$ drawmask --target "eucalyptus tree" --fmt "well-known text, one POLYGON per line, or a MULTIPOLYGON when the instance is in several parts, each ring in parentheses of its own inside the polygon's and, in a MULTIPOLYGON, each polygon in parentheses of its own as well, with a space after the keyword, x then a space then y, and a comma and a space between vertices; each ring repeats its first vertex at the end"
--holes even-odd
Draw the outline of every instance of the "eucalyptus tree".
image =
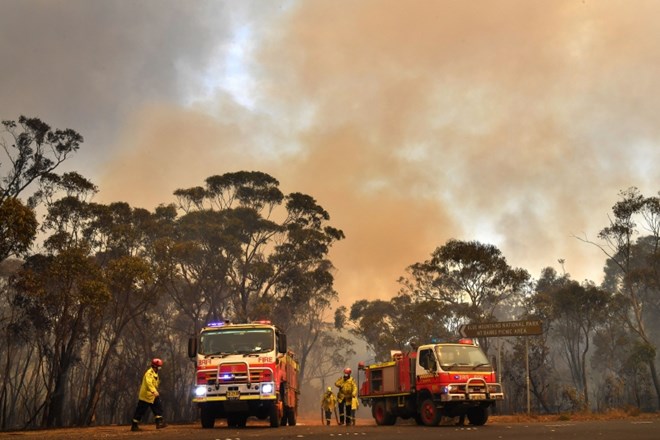
MULTIPOLYGON (((127 203, 116 202, 109 205, 91 204, 90 220, 83 233, 93 250, 94 259, 103 272, 105 285, 109 292, 109 297, 103 308, 88 321, 89 337, 79 364, 82 370, 78 390, 77 425, 87 425, 98 419, 97 412, 105 391, 115 392, 113 383, 107 373, 116 364, 122 362, 121 354, 123 345, 134 343, 132 336, 127 339, 127 329, 137 326, 161 297, 157 270, 150 255, 153 240, 169 230, 161 231, 159 216, 140 208, 132 208, 127 203)), ((147 346, 144 357, 151 353, 147 346)), ((139 368, 137 374, 143 373, 139 368)))
POLYGON ((3 175, 0 179, 0 203, 9 198, 15 198, 22 194, 31 185, 38 182, 42 177, 53 174, 54 170, 79 149, 80 145, 83 141, 83 136, 71 129, 54 129, 39 119, 20 116, 17 121, 6 120, 2 121, 3 128, 0 132, 0 144, 5 155, 5 160, 0 161, 0 169, 3 175))
POLYGON ((83 140, 81 135, 70 129, 54 129, 39 119, 20 116, 17 121, 3 120, 0 132, 0 144, 3 155, 0 155, 0 262, 11 255, 22 256, 29 249, 36 236, 38 224, 34 210, 39 198, 31 198, 26 205, 18 198, 31 190, 36 191, 42 178, 53 175, 56 168, 78 149, 83 140))
POLYGON ((145 245, 153 224, 152 215, 145 210, 132 208, 124 203, 115 203, 108 206, 92 203, 91 199, 97 191, 96 186, 77 173, 66 173, 61 176, 48 175, 38 195, 46 203, 47 213, 42 224, 42 230, 45 234, 44 253, 31 256, 16 279, 15 288, 19 297, 30 298, 23 304, 32 305, 31 321, 36 333, 45 374, 46 387, 42 408, 42 424, 46 426, 62 426, 69 423, 88 424, 97 419, 97 408, 105 390, 110 389, 107 373, 118 356, 123 334, 128 326, 144 314, 148 305, 154 303, 157 297, 156 271, 150 260, 145 257, 145 245))
POLYGON ((54 175, 48 175, 50 183, 43 195, 47 200, 48 211, 41 228, 49 234, 43 243, 47 253, 34 255, 27 259, 23 269, 19 275, 15 286, 19 295, 30 297, 36 302, 39 313, 31 315, 35 327, 40 334, 36 339, 45 368, 46 393, 44 397, 42 424, 46 426, 61 426, 64 422, 63 416, 66 406, 68 379, 83 343, 88 334, 86 323, 90 315, 96 315, 110 297, 100 269, 90 256, 90 246, 83 236, 83 229, 90 215, 88 199, 96 192, 95 186, 75 173, 67 173, 61 178, 54 175), (56 191, 56 187, 65 189, 65 196, 56 200, 49 199, 56 191))
POLYGON ((546 267, 541 272, 540 278, 536 281, 533 293, 525 298, 525 310, 520 319, 535 319, 543 321, 543 333, 539 336, 516 338, 513 343, 512 362, 504 370, 506 376, 514 382, 521 396, 525 391, 526 385, 525 370, 519 366, 524 365, 526 356, 529 361, 529 374, 531 391, 539 405, 547 413, 553 412, 558 405, 560 384, 563 375, 559 373, 556 364, 555 348, 552 343, 555 338, 555 330, 556 324, 551 303, 547 299, 550 294, 567 280, 568 274, 559 276, 554 268, 546 267))
MULTIPOLYGON (((519 300, 528 290, 530 277, 527 271, 509 266, 505 258, 497 247, 475 241, 464 241, 452 239, 442 246, 435 249, 428 260, 411 265, 407 269, 407 275, 400 279, 403 289, 417 301, 423 300, 434 301, 446 307, 445 323, 450 330, 456 331, 459 325, 466 322, 482 322, 496 319, 496 312, 505 313, 510 303, 519 300)), ((487 349, 486 340, 483 345, 487 349)))
MULTIPOLYGON (((42 179, 53 176, 56 168, 77 151, 83 140, 81 135, 70 129, 54 129, 39 119, 20 116, 17 121, 3 120, 0 129, 0 234, 0 262, 11 256, 26 257, 38 233, 38 222, 34 208, 40 203, 38 197, 30 197, 26 203, 20 198, 38 190, 42 179)), ((29 337, 25 323, 29 314, 18 306, 25 303, 21 298, 15 298, 7 283, 1 283, 0 288, 4 297, 8 299, 0 308, 0 312, 7 320, 1 319, 2 338, 6 343, 0 345, 0 360, 3 367, 0 394, 0 424, 3 428, 17 419, 15 405, 22 396, 41 387, 31 382, 35 370, 26 368, 32 363, 33 355, 30 345, 22 345, 29 337)))
POLYGON ((561 350, 562 356, 565 361, 576 389, 581 393, 581 400, 587 409, 589 405, 589 386, 588 357, 595 333, 607 320, 607 312, 610 299, 610 295, 605 291, 586 281, 581 284, 573 280, 567 275, 560 277, 546 269, 544 278, 539 281, 534 301, 537 310, 543 310, 546 316, 544 321, 550 328, 545 330, 561 343, 561 350))
POLYGON ((176 280, 184 283, 205 306, 207 315, 245 321, 271 316, 278 301, 295 294, 308 298, 316 294, 325 295, 332 294, 325 284, 308 288, 302 292, 289 281, 291 276, 324 282, 322 277, 308 277, 321 271, 329 274, 333 267, 327 262, 327 253, 334 242, 344 238, 343 232, 327 224, 331 216, 310 196, 299 193, 283 194, 276 179, 266 173, 242 171, 207 177, 205 187, 175 190, 180 206, 186 214, 179 219, 180 244, 186 250, 185 258, 178 259, 176 280))
POLYGON ((390 300, 358 300, 352 304, 348 317, 345 316, 347 311, 344 307, 337 308, 335 321, 338 328, 348 327, 350 332, 366 342, 370 350, 374 352, 377 360, 384 361, 390 359, 392 350, 409 350, 425 343, 445 341, 453 338, 443 319, 448 312, 444 305, 436 301, 431 300, 415 301, 410 295, 400 294, 390 300))
POLYGON ((497 306, 514 296, 522 294, 530 278, 525 270, 510 267, 499 249, 495 246, 474 241, 464 241, 452 239, 433 252, 430 259, 411 267, 428 277, 420 278, 415 290, 420 296, 440 301, 457 307, 458 314, 475 321, 493 318, 497 306))
POLYGON ((602 229, 598 236, 601 241, 582 240, 596 246, 607 256, 606 275, 603 285, 615 295, 614 300, 619 304, 618 315, 621 320, 635 336, 641 348, 640 352, 646 353, 643 357, 655 390, 658 408, 660 408, 660 379, 657 369, 658 336, 651 331, 656 322, 660 292, 660 196, 645 197, 634 187, 621 192, 619 201, 614 204, 609 226, 602 229))

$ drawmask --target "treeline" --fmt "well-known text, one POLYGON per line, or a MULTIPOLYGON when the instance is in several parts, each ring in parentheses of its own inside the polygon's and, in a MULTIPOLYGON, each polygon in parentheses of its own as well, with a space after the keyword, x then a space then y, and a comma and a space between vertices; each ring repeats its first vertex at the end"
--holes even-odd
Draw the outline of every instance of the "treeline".
MULTIPOLYGON (((658 198, 643 198, 636 190, 625 191, 614 209, 613 223, 601 231, 601 247, 607 257, 605 282, 600 286, 572 281, 569 276, 547 268, 535 282, 525 270, 510 268, 497 248, 479 243, 452 240, 437 249, 428 261, 411 265, 401 279, 401 292, 390 301, 357 301, 352 307, 335 309, 334 268, 327 255, 333 244, 345 238, 343 232, 330 224, 330 215, 311 196, 298 192, 283 194, 275 177, 261 172, 243 171, 208 177, 199 187, 176 189, 173 203, 164 203, 151 211, 120 202, 104 205, 92 201, 99 188, 76 172, 56 173, 59 166, 78 150, 84 139, 74 131, 53 129, 37 118, 20 117, 17 121, 4 121, 0 139, 4 153, 0 168, 0 429, 127 423, 135 407, 138 384, 152 356, 164 359, 162 394, 169 421, 193 421, 198 415, 190 401, 195 368, 186 356, 186 342, 205 322, 222 318, 240 322, 269 318, 283 329, 300 362, 303 388, 314 390, 308 404, 316 410, 318 383, 329 383, 353 355, 351 343, 339 329, 348 328, 384 360, 390 349, 441 338, 452 339, 461 323, 534 317, 544 320, 544 336, 530 339, 531 382, 535 409, 547 412, 569 409, 635 406, 644 409, 657 407, 659 393, 656 366, 659 297, 658 198), (638 218, 649 233, 637 238, 638 218)), ((503 345, 485 339, 481 345, 495 356, 508 393, 507 411, 524 411, 524 341, 512 339, 503 345)))
POLYGON ((196 412, 190 401, 194 368, 185 355, 187 341, 204 323, 221 318, 241 322, 269 318, 289 334, 305 377, 323 377, 341 366, 351 346, 333 331, 326 314, 337 294, 333 287, 333 266, 326 256, 332 244, 344 238, 343 232, 329 224, 329 214, 311 197, 301 193, 282 194, 277 179, 262 172, 240 172, 208 177, 203 186, 175 190, 176 203, 161 205, 152 212, 120 202, 105 205, 92 202, 97 187, 77 172, 55 173, 56 168, 80 147, 83 138, 72 130, 54 130, 36 118, 21 117, 18 121, 3 121, 2 145, 5 151, 0 192, 0 260, 2 264, 0 315, 0 429, 118 423, 127 423, 134 408, 140 380, 152 357, 164 358, 163 397, 168 420, 194 420, 196 412), (31 250, 37 235, 44 239, 37 253, 31 250), (37 211, 44 211, 43 219, 37 219, 37 211))
POLYGON ((507 398, 500 408, 508 412, 523 412, 527 410, 527 360, 530 366, 530 405, 533 412, 552 413, 571 411, 621 409, 651 411, 660 408, 660 385, 657 350, 660 337, 660 197, 643 197, 635 187, 620 193, 620 199, 613 207, 610 223, 599 232, 598 241, 581 240, 586 244, 598 247, 605 255, 604 280, 599 287, 590 281, 576 282, 568 273, 558 272, 550 266, 544 269, 536 281, 524 269, 512 268, 496 247, 478 242, 451 240, 434 251, 429 260, 411 265, 400 279, 401 289, 397 296, 388 301, 357 301, 349 308, 338 308, 335 318, 338 327, 346 327, 357 336, 366 339, 377 360, 387 360, 391 349, 409 350, 412 346, 436 340, 456 340, 459 326, 465 323, 537 319, 543 322, 543 335, 517 338, 489 338, 479 341, 498 368, 507 398))

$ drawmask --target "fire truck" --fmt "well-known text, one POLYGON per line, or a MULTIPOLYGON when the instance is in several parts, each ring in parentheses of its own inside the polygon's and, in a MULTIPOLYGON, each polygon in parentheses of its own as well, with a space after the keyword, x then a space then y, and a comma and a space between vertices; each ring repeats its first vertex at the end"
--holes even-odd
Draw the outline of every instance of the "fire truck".
POLYGON ((203 328, 198 336, 189 339, 188 355, 196 364, 196 376, 193 402, 200 408, 201 428, 213 428, 216 419, 226 418, 228 427, 245 427, 248 417, 269 421, 271 427, 296 424, 299 392, 298 387, 298 365, 292 353, 287 348, 286 335, 267 320, 244 324, 234 324, 226 322, 212 323, 203 328))
POLYGON ((414 418, 419 425, 434 426, 439 424, 443 416, 449 417, 466 416, 472 425, 484 425, 488 419, 488 409, 504 397, 501 384, 497 382, 495 371, 482 350, 470 339, 462 339, 457 343, 428 344, 420 346, 416 351, 407 353, 393 350, 391 361, 369 365, 359 364, 358 369, 364 373, 364 382, 360 385, 358 396, 364 405, 371 406, 374 419, 378 425, 395 425, 398 416, 404 419, 414 418))

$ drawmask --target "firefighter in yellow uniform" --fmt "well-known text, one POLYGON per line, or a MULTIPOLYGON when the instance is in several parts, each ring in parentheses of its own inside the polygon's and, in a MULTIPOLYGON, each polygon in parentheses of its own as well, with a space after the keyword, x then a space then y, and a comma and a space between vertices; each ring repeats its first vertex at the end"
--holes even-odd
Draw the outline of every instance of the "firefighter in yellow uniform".
POLYGON ((357 384, 351 376, 351 368, 344 368, 344 375, 335 382, 335 386, 339 389, 337 395, 339 414, 339 424, 342 425, 346 422, 346 425, 351 425, 355 424, 355 414, 352 408, 353 407, 352 400, 353 398, 357 398, 357 384))
POLYGON ((356 423, 356 413, 359 406, 359 402, 357 397, 353 397, 351 403, 352 423, 354 426, 356 423))
POLYGON ((132 421, 131 431, 140 431, 139 424, 146 411, 150 408, 152 410, 156 424, 156 429, 164 428, 166 425, 163 420, 163 411, 158 389, 160 382, 158 371, 162 367, 163 363, 161 359, 155 358, 151 361, 151 366, 144 374, 139 393, 139 399, 132 421))
POLYGON ((326 425, 330 425, 332 413, 336 406, 337 401, 331 387, 328 387, 326 391, 323 395, 321 401, 321 405, 324 412, 325 422, 326 420, 326 425))

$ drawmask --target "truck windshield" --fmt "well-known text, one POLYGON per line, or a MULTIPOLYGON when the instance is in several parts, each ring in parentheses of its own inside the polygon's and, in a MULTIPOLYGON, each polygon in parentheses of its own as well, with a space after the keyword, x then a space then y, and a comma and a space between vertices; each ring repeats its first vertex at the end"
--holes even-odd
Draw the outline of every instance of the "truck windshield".
POLYGON ((491 366, 487 358, 480 348, 472 345, 441 345, 436 347, 436 353, 440 361, 441 367, 444 371, 459 370, 491 371, 491 366))
POLYGON ((250 354, 271 352, 274 348, 274 331, 271 329, 250 328, 252 329, 220 329, 204 332, 200 338, 200 354, 209 355, 250 354))

